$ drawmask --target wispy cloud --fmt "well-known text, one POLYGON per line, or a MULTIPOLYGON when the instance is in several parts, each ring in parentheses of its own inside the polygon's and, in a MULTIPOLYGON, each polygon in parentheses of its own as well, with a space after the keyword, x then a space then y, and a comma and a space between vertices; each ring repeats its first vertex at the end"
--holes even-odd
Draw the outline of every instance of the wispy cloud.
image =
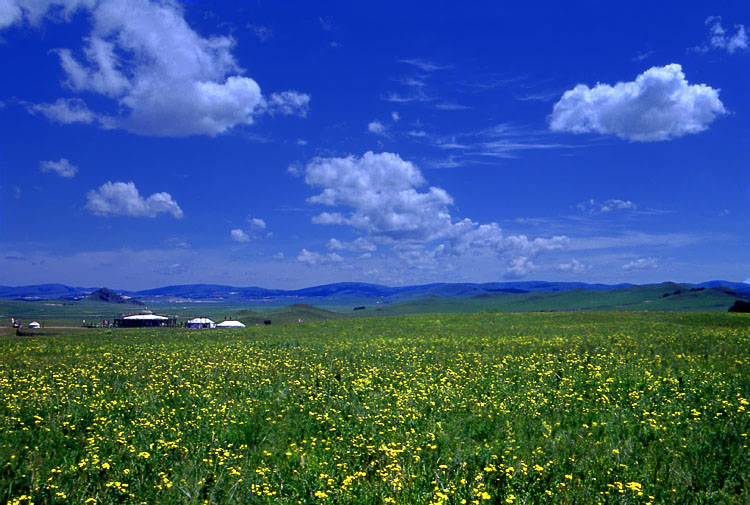
POLYGON ((470 154, 499 158, 510 159, 518 158, 519 152, 533 150, 545 150, 554 149, 573 148, 574 146, 556 143, 522 142, 512 142, 505 140, 498 140, 477 145, 482 149, 468 153, 470 154))
POLYGON ((187 249, 191 248, 190 242, 182 237, 174 236, 168 238, 164 240, 164 244, 168 247, 176 248, 181 249, 187 249))
POLYGON ((519 95, 515 95, 515 99, 521 101, 533 101, 550 102, 558 98, 562 94, 558 91, 548 91, 544 92, 536 92, 523 94, 519 95))
POLYGON ((173 264, 165 265, 155 269, 154 272, 163 275, 171 276, 184 274, 189 270, 188 266, 180 263, 171 263, 173 264))
POLYGON ((393 79, 396 83, 409 87, 417 87, 415 88, 424 87, 426 84, 427 76, 404 76, 393 79))
POLYGON ((476 131, 466 132, 443 136, 426 134, 426 136, 436 148, 458 151, 468 159, 487 158, 500 158, 509 159, 518 158, 521 152, 535 150, 566 149, 575 148, 579 146, 549 141, 552 135, 546 131, 531 130, 508 123, 502 123, 476 131))
POLYGON ((452 68, 451 66, 445 65, 440 65, 426 59, 416 58, 409 59, 404 59, 398 60, 402 63, 405 63, 416 67, 425 72, 430 72, 452 68))
POLYGON ((466 150, 471 146, 468 144, 464 144, 457 142, 455 137, 448 140, 442 140, 435 143, 435 146, 441 149, 451 149, 466 150))
POLYGON ((423 72, 398 77, 393 79, 393 81, 406 88, 406 91, 391 91, 381 96, 381 99, 393 103, 424 103, 437 101, 437 97, 427 91, 428 83, 431 72, 442 69, 449 68, 436 65, 428 60, 415 59, 399 60, 400 62, 410 64, 423 72))
POLYGON ((454 168, 462 166, 464 162, 454 155, 451 155, 446 158, 441 159, 429 160, 424 165, 429 168, 440 169, 450 168, 454 168))
POLYGON ((262 42, 264 42, 270 38, 273 34, 272 29, 267 26, 251 24, 247 24, 246 28, 262 42))
POLYGON ((526 75, 520 75, 511 77, 505 76, 492 76, 481 79, 465 80, 461 80, 456 83, 458 87, 471 92, 481 92, 491 90, 503 86, 521 83, 528 78, 526 75))
POLYGON ((711 50, 723 50, 731 54, 738 52, 746 52, 750 47, 748 40, 748 36, 744 25, 740 24, 734 26, 735 30, 734 36, 723 27, 721 16, 710 16, 705 20, 705 24, 709 27, 709 34, 706 42, 692 49, 697 52, 707 52, 711 50))
POLYGON ((651 233, 635 231, 626 231, 605 236, 572 237, 569 250, 587 250, 644 247, 656 247, 660 248, 671 247, 682 247, 700 242, 707 238, 698 234, 688 233, 651 233))
POLYGON ((599 202, 594 199, 591 199, 585 202, 580 202, 575 206, 580 210, 590 214, 601 213, 607 213, 618 210, 635 210, 637 207, 631 200, 609 199, 603 202, 599 202))
POLYGON ((414 89, 405 94, 395 92, 391 92, 383 96, 382 99, 389 102, 396 103, 425 102, 435 101, 435 98, 426 94, 421 88, 414 89))
POLYGON ((473 107, 466 105, 459 104, 455 103, 445 102, 435 104, 435 108, 441 110, 448 110, 452 111, 457 110, 465 110, 472 109, 473 107))
POLYGON ((648 51, 644 51, 640 52, 633 57, 632 60, 638 62, 643 61, 647 59, 654 54, 654 50, 646 50, 648 51))

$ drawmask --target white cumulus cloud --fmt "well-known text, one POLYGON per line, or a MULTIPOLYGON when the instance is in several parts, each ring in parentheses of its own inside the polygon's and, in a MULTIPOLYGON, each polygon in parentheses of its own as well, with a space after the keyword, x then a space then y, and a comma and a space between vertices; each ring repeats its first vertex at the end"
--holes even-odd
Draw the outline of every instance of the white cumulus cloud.
POLYGON ((632 260, 622 266, 623 271, 633 271, 649 269, 654 269, 658 267, 658 261, 654 258, 641 258, 634 260, 632 260))
POLYGON ((57 161, 40 161, 40 169, 44 172, 55 172, 60 176, 66 178, 72 178, 76 175, 78 168, 72 164, 65 157, 57 161))
POLYGON ((248 221, 252 230, 261 231, 266 229, 266 224, 264 220, 259 218, 248 218, 248 221))
POLYGON ((533 263, 530 259, 524 256, 520 256, 513 259, 506 270, 504 277, 507 279, 516 279, 524 277, 530 273, 537 271, 539 267, 533 263))
MULTIPOLYGON (((450 256, 461 255, 476 249, 488 250, 508 261, 523 255, 527 273, 533 270, 531 259, 540 253, 566 247, 569 241, 565 236, 530 239, 524 235, 505 235, 497 223, 481 224, 466 218, 458 219, 451 215, 452 198, 443 188, 433 187, 421 190, 427 182, 417 166, 393 153, 379 153, 367 152, 361 157, 349 156, 345 158, 315 158, 305 166, 305 181, 310 186, 322 188, 320 193, 309 198, 308 202, 336 208, 331 212, 325 211, 312 218, 315 224, 347 225, 365 235, 348 244, 332 239, 328 244, 328 249, 346 251, 371 251, 376 242, 392 246, 398 255, 411 264, 435 266, 448 264, 450 256)), ((522 269, 516 265, 514 272, 519 273, 522 269)))
MULTIPOLYGON (((230 232, 230 239, 236 242, 245 243, 254 240, 261 239, 263 236, 262 231, 263 233, 267 226, 263 219, 255 217, 247 217, 248 227, 247 231, 240 228, 232 229, 230 232)), ((269 237, 273 234, 269 232, 264 236, 269 237)))
POLYGON ((610 134, 632 141, 660 141, 704 131, 715 118, 727 112, 719 98, 719 91, 704 84, 689 84, 679 64, 671 64, 663 67, 653 67, 636 77, 634 81, 617 83, 613 86, 600 83, 592 88, 581 84, 566 92, 554 106, 550 121, 550 128, 554 131, 566 131, 576 133, 596 132, 602 134, 610 134))
POLYGON ((250 241, 250 236, 246 232, 241 229, 232 229, 230 232, 230 239, 236 242, 245 243, 250 241))
POLYGON ((383 124, 378 121, 373 121, 368 124, 368 131, 372 133, 379 134, 385 134, 386 130, 385 126, 383 124))
POLYGON ((314 266, 335 263, 342 263, 343 259, 338 253, 331 253, 323 254, 305 249, 304 247, 299 253, 297 257, 297 261, 310 266, 314 266))
POLYGON ((142 197, 133 182, 107 182, 97 189, 88 192, 86 208, 94 215, 103 216, 112 216, 121 215, 135 217, 154 217, 163 213, 171 214, 174 218, 179 219, 183 217, 183 212, 177 203, 172 198, 170 194, 165 192, 154 193, 147 198, 142 197))
POLYGON ((74 92, 89 92, 98 94, 114 101, 116 113, 92 112, 81 99, 61 99, 51 104, 38 104, 29 108, 62 123, 80 122, 91 123, 96 121, 106 128, 121 128, 136 134, 162 136, 219 135, 236 126, 252 124, 258 113, 306 115, 310 99, 308 95, 290 90, 264 97, 257 82, 246 76, 232 53, 236 41, 228 36, 203 36, 194 31, 185 20, 180 3, 168 1, 130 0, 126 1, 7 0, 0 9, 0 27, 26 21, 35 26, 48 18, 65 21, 78 7, 87 10, 93 26, 82 50, 58 49, 57 53, 66 76, 65 85, 74 92))
POLYGON ((589 266, 573 258, 569 263, 563 263, 558 265, 557 267, 558 271, 578 274, 583 273, 589 269, 589 266))
POLYGON ((410 162, 402 160, 398 155, 390 153, 377 154, 368 151, 360 159, 353 156, 345 158, 316 158, 307 165, 305 180, 310 186, 323 186, 323 192, 310 198, 309 202, 331 206, 350 207, 354 209, 348 216, 337 213, 324 213, 318 216, 318 223, 347 224, 377 236, 395 239, 406 238, 417 240, 428 240, 444 235, 451 226, 451 218, 446 206, 454 202, 443 189, 432 187, 426 192, 419 192, 414 188, 426 182, 418 168, 410 162))
POLYGON ((367 251, 371 252, 376 250, 377 248, 374 244, 361 237, 351 242, 343 242, 333 238, 330 239, 326 246, 330 250, 355 251, 367 251))

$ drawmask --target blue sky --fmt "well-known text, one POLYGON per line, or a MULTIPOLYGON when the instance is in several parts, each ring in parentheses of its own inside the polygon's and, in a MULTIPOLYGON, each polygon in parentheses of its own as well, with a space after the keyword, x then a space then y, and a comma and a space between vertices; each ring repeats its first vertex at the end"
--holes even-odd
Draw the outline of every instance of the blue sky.
POLYGON ((569 280, 613 283, 750 279, 750 46, 750 5, 744 1, 703 4, 636 2, 613 9, 600 2, 431 4, 339 2, 193 2, 9 0, 0 9, 0 283, 14 285, 49 282, 130 289, 198 282, 289 288, 341 281, 361 281, 398 285, 440 281, 569 280))

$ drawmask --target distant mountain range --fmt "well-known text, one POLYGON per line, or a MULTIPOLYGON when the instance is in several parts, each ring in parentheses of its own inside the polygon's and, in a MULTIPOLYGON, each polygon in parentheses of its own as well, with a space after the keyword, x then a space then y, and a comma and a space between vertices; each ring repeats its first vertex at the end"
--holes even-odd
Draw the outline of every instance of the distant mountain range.
MULTIPOLYGON (((211 284, 176 285, 138 291, 132 291, 113 289, 112 292, 118 295, 117 300, 140 301, 147 303, 175 303, 195 301, 237 301, 312 302, 365 299, 376 299, 400 302, 433 296, 456 298, 465 298, 498 293, 515 293, 554 292, 578 289, 605 291, 620 289, 634 284, 595 284, 576 282, 520 281, 516 282, 468 283, 439 283, 394 287, 365 283, 351 282, 330 284, 293 290, 268 289, 257 287, 239 287, 211 284)), ((44 300, 55 299, 78 300, 85 299, 102 288, 73 287, 60 284, 42 284, 27 286, 0 286, 0 298, 15 300, 44 300)), ((682 283, 682 285, 698 288, 726 287, 739 293, 750 294, 750 284, 718 280, 712 280, 697 284, 682 283)))

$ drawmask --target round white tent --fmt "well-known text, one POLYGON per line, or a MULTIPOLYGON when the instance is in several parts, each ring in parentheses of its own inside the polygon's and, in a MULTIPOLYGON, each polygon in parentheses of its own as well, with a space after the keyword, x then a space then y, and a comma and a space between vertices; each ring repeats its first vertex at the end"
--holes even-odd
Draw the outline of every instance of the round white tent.
POLYGON ((216 328, 244 328, 247 326, 241 322, 233 320, 227 320, 220 323, 216 324, 216 328))
POLYGON ((186 327, 196 329, 210 328, 214 328, 217 326, 213 320, 203 317, 197 317, 190 320, 186 323, 186 327))
POLYGON ((41 328, 41 327, 40 323, 34 321, 28 324, 28 328, 41 328))
POLYGON ((122 318, 122 325, 126 327, 158 327, 167 325, 169 318, 164 316, 155 315, 150 313, 140 313, 142 314, 137 314, 126 316, 122 318))
POLYGON ((176 326, 176 316, 157 315, 148 310, 143 310, 137 313, 123 314, 114 318, 114 326, 119 327, 163 327, 176 326))
POLYGON ((129 321, 167 321, 168 319, 167 317, 150 314, 139 314, 135 315, 126 316, 122 319, 129 321))

